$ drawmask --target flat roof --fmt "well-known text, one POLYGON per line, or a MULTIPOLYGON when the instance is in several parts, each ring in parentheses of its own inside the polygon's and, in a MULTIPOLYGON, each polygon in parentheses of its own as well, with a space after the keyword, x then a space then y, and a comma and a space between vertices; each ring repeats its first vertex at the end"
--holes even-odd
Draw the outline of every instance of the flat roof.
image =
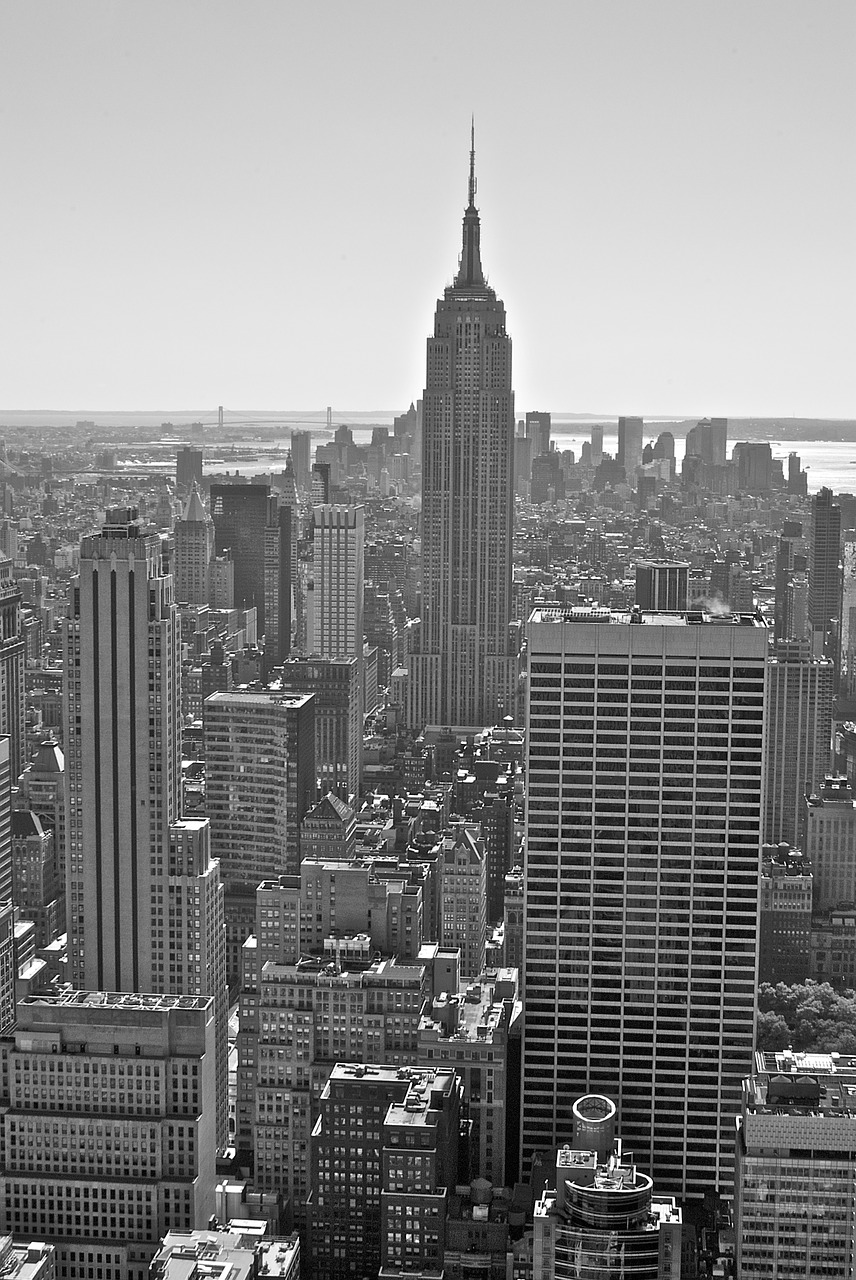
POLYGON ((213 998, 209 996, 200 996, 93 991, 67 989, 54 994, 36 994, 26 996, 20 1001, 21 1005, 51 1007, 66 1006, 109 1007, 132 1008, 154 1010, 184 1009, 205 1010, 213 998))
POLYGON ((567 607, 545 606, 534 609, 529 619, 531 623, 565 624, 570 623, 628 624, 662 627, 683 627, 701 625, 753 627, 767 629, 767 623, 759 613, 747 613, 715 612, 705 609, 670 612, 663 611, 613 610, 605 607, 584 605, 567 607))

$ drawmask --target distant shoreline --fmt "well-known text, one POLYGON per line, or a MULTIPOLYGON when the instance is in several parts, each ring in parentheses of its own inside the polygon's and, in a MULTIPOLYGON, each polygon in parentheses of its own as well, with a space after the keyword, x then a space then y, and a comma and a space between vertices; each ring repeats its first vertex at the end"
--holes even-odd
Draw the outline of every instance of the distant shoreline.
MULTIPOLYGON (((267 434, 278 427, 284 430, 305 429, 318 433, 327 429, 327 410, 253 410, 231 409, 224 412, 223 433, 219 432, 217 408, 196 410, 100 411, 76 410, 0 410, 0 433, 29 428, 55 432, 83 430, 88 423, 93 434, 105 429, 112 431, 174 427, 178 436, 193 423, 201 423, 222 441, 233 431, 236 439, 247 436, 256 427, 267 434)), ((779 442, 812 440, 823 441, 856 441, 856 419, 769 417, 734 417, 729 419, 729 442, 745 439, 779 442)), ((332 413, 332 426, 347 425, 360 429, 391 425, 396 415, 406 411, 402 410, 349 411, 336 409, 332 413)), ((618 416, 557 412, 552 415, 554 435, 582 434, 587 426, 597 423, 615 427, 618 416)), ((643 417, 647 437, 667 428, 681 440, 700 418, 652 416, 643 417)))

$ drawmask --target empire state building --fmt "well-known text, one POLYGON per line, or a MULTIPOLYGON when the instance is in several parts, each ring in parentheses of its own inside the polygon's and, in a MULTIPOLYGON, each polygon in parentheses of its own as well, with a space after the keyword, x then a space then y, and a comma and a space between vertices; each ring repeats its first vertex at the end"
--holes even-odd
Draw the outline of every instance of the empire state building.
POLYGON ((470 156, 469 197, 463 220, 463 243, 458 273, 437 304, 433 335, 428 339, 426 387, 423 398, 422 507, 422 606, 420 626, 414 630, 409 658, 408 723, 413 730, 430 723, 454 726, 492 724, 514 710, 517 661, 511 637, 514 400, 511 382, 511 342, 507 334, 505 308, 485 279, 480 256, 480 220, 475 204, 476 187, 473 142, 470 156))

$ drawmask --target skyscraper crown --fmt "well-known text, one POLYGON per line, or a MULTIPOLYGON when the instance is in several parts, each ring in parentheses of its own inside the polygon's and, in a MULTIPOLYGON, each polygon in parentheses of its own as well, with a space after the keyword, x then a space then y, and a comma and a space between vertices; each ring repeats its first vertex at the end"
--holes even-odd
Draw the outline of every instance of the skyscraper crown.
POLYGON ((471 126, 471 143, 468 194, 468 203, 463 220, 463 243, 458 272, 454 282, 454 289, 485 289, 486 283, 480 259, 480 220, 475 204, 477 185, 475 173, 474 120, 471 126))

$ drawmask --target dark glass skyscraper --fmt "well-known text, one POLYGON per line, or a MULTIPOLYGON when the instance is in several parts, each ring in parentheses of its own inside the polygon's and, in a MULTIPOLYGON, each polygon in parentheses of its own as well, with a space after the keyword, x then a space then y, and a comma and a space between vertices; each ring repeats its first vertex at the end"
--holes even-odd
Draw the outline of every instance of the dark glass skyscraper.
POLYGON ((409 660, 408 722, 415 729, 432 722, 453 725, 494 723, 513 708, 516 667, 510 636, 512 565, 514 399, 511 384, 511 343, 507 334, 505 308, 485 279, 480 258, 480 220, 475 204, 474 148, 470 158, 469 198, 463 221, 463 246, 458 273, 437 304, 433 336, 428 339, 426 387, 423 400, 422 497, 422 612, 409 660))

